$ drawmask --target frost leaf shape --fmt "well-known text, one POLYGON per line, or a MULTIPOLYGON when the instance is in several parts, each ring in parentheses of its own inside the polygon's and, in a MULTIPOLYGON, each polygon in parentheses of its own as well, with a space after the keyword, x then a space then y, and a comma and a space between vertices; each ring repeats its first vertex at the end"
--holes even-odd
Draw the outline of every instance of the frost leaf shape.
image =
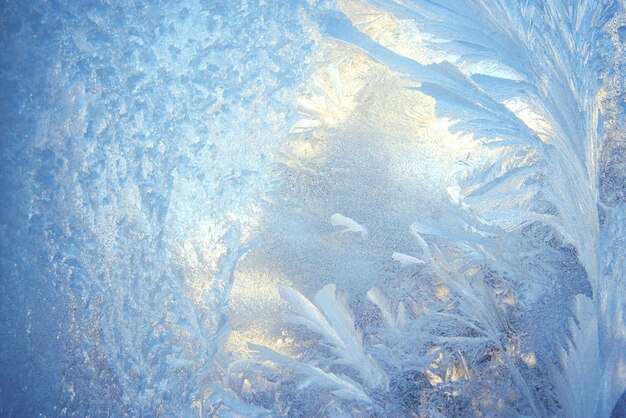
POLYGON ((424 261, 421 260, 415 257, 405 254, 397 252, 393 252, 392 257, 392 259, 398 262, 403 266, 411 265, 416 264, 424 264, 424 261))
POLYGON ((373 360, 371 356, 365 353, 361 333, 356 327, 351 313, 342 294, 337 295, 335 284, 328 284, 317 292, 314 299, 317 307, 297 291, 288 287, 280 287, 279 291, 282 298, 288 302, 294 314, 289 315, 285 318, 289 323, 304 325, 312 331, 324 337, 326 343, 337 357, 335 364, 348 366, 358 372, 364 385, 370 388, 385 388, 388 384, 387 379, 377 363, 373 360))
POLYGON ((406 322, 406 311, 403 303, 399 303, 396 315, 394 317, 391 307, 391 305, 388 299, 380 289, 373 287, 367 293, 367 299, 376 305, 379 309, 387 326, 392 330, 399 331, 404 329, 406 322))
POLYGON ((338 213, 334 213, 330 218, 331 224, 334 226, 342 226, 346 228, 341 232, 345 233, 350 232, 359 233, 363 236, 368 236, 368 229, 364 226, 358 223, 352 219, 338 213))
POLYGON ((336 396, 342 399, 362 402, 366 404, 371 404, 372 400, 363 390, 362 386, 345 376, 335 374, 331 372, 327 372, 318 367, 293 359, 278 353, 266 347, 250 343, 249 342, 248 346, 253 354, 259 358, 265 360, 270 361, 280 366, 293 371, 308 378, 300 387, 315 386, 319 388, 328 389, 336 396))

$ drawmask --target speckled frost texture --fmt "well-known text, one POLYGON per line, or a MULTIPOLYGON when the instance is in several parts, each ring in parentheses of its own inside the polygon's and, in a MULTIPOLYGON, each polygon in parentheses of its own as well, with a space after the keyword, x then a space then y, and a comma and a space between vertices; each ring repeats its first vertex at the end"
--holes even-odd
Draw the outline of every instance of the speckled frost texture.
POLYGON ((305 4, 181 1, 145 2, 8 2, 2 2, 2 150, 2 307, 3 313, 2 366, 0 415, 73 414, 179 415, 203 395, 211 378, 218 334, 225 329, 225 311, 235 263, 254 239, 253 233, 264 195, 275 186, 274 161, 282 147, 298 85, 307 73, 307 61, 313 41, 305 4), (26 322, 33 323, 32 333, 25 334, 26 322))
POLYGON ((0 6, 0 416, 446 416, 608 417, 626 415, 626 248, 624 58, 626 15, 624 0, 298 0, 8 1, 0 6))

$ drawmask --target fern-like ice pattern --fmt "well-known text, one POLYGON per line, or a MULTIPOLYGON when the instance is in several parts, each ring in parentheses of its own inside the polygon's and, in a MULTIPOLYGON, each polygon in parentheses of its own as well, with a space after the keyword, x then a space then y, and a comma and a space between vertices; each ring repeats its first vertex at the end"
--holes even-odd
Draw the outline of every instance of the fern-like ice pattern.
POLYGON ((0 6, 0 140, 0 416, 452 416, 618 417, 626 415, 626 198, 624 194, 626 145, 625 69, 626 5, 623 0, 279 0, 50 1, 5 1, 0 6))

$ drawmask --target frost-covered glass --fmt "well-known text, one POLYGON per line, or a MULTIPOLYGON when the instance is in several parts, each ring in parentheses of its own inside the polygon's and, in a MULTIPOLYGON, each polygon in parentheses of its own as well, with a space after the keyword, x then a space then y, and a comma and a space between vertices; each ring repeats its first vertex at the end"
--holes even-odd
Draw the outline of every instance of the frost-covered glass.
POLYGON ((467 416, 605 417, 626 415, 626 109, 624 105, 626 6, 622 0, 215 0, 123 1, 7 0, 0 9, 0 416, 393 416, 446 417, 467 416))

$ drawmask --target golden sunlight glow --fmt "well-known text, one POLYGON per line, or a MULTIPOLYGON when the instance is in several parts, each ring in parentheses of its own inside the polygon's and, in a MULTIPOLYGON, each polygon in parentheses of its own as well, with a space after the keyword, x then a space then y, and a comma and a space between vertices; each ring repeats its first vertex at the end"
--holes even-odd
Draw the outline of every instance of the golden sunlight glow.
POLYGON ((443 379, 441 377, 429 370, 426 370, 424 373, 426 376, 428 380, 430 385, 434 387, 442 383, 443 383, 443 379))
POLYGON ((350 19, 355 27, 370 37, 375 41, 396 53, 424 64, 443 61, 444 59, 453 60, 452 56, 445 56, 440 52, 427 48, 425 41, 431 39, 429 35, 419 31, 413 22, 409 20, 399 20, 390 13, 384 11, 371 6, 365 2, 358 0, 340 0, 337 7, 350 19))
POLYGON ((535 355, 533 352, 529 352, 522 355, 522 359, 526 365, 530 368, 534 368, 536 366, 537 360, 535 355))

